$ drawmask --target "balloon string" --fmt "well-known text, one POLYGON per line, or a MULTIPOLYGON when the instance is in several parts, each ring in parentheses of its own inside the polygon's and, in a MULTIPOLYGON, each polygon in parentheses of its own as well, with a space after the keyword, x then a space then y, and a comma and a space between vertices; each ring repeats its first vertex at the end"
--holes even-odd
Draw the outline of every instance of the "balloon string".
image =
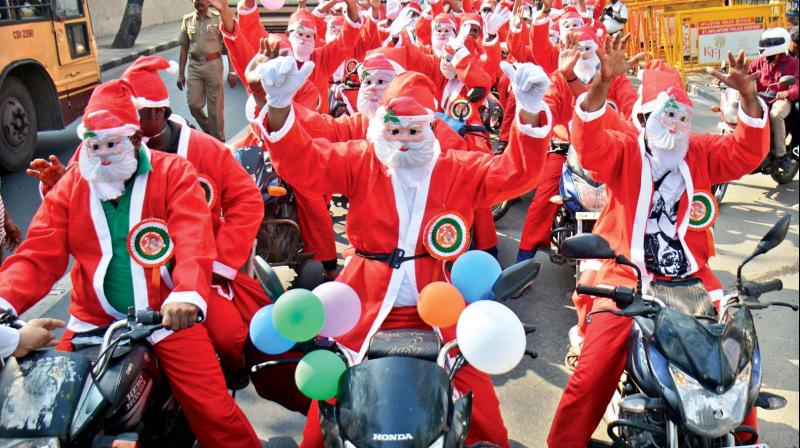
POLYGON ((452 284, 451 280, 448 275, 446 267, 446 261, 441 261, 442 270, 444 278, 446 282, 452 284))

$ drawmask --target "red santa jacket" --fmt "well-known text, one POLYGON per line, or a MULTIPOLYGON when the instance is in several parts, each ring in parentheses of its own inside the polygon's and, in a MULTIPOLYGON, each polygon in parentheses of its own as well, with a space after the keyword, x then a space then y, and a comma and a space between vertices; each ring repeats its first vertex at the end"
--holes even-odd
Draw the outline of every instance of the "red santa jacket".
MULTIPOLYGON (((608 202, 592 231, 607 239, 615 251, 626 256, 646 272, 644 261, 644 234, 653 194, 653 181, 649 159, 646 155, 643 134, 620 130, 630 129, 617 113, 606 108, 594 113, 586 113, 576 106, 572 124, 572 141, 583 167, 591 171, 595 179, 606 184, 608 202)), ((684 161, 679 168, 685 183, 686 190, 679 201, 677 229, 690 264, 689 275, 700 278, 716 300, 720 297, 719 284, 708 264, 709 257, 713 255, 713 235, 710 230, 692 230, 688 228, 690 200, 697 191, 711 191, 712 185, 736 180, 749 173, 763 160, 769 149, 769 130, 765 107, 762 119, 751 118, 739 111, 739 125, 735 132, 726 135, 708 134, 691 134, 689 148, 684 161)), ((631 270, 606 259, 599 267, 593 279, 595 284, 634 286, 636 277, 631 270)), ((612 307, 614 302, 596 300, 594 306, 612 307)), ((648 285, 651 277, 647 275, 643 284, 648 285)), ((582 103, 583 94, 577 101, 578 105, 582 103)))
MULTIPOLYGON (((87 331, 125 316, 111 306, 104 293, 104 278, 112 255, 111 238, 101 202, 88 182, 84 180, 78 167, 73 167, 46 195, 29 228, 27 238, 0 269, 0 307, 10 307, 18 314, 23 313, 49 293, 53 285, 66 270, 71 256, 76 260, 71 272, 72 287, 68 328, 73 331, 87 331)), ((152 282, 152 269, 143 267, 132 260, 131 265, 135 305, 137 309, 151 308, 159 310, 166 303, 176 301, 196 304, 205 315, 215 250, 211 222, 203 192, 198 184, 196 171, 189 162, 173 155, 145 150, 153 170, 134 177, 130 208, 131 228, 144 219, 153 218, 165 221, 174 247, 174 268, 171 273, 173 285, 172 290, 162 281, 159 290, 152 282)), ((163 331, 153 337, 153 343, 165 337, 171 332, 163 331)))
MULTIPOLYGON (((217 257, 213 264, 213 272, 231 280, 236 277, 236 273, 246 262, 250 255, 252 246, 264 215, 263 200, 257 187, 248 174, 227 148, 217 140, 202 132, 192 129, 183 122, 178 143, 177 155, 190 161, 197 171, 199 180, 205 191, 207 201, 211 209, 212 222, 217 252, 217 257)), ((180 124, 182 119, 178 117, 169 117, 180 124)))
MULTIPOLYGON (((512 196, 509 192, 537 177, 546 154, 550 124, 538 128, 514 126, 513 133, 523 132, 519 144, 510 145, 502 155, 492 156, 478 152, 450 151, 434 158, 426 167, 412 211, 408 210, 403 190, 375 155, 371 144, 366 141, 331 143, 325 139, 313 139, 295 120, 295 115, 292 111, 285 126, 276 132, 265 135, 272 161, 288 182, 300 185, 307 190, 323 194, 342 193, 350 199, 347 228, 348 239, 357 250, 369 253, 388 253, 399 247, 409 254, 425 254, 422 242, 425 225, 440 212, 455 211, 463 215, 468 226, 472 225, 474 208, 487 206, 512 196)), ((375 333, 394 306, 403 276, 407 273, 418 290, 433 281, 442 279, 442 265, 432 257, 424 257, 404 263, 397 270, 387 264, 355 256, 349 262, 338 279, 357 290, 363 305, 362 317, 354 330, 338 339, 344 346, 352 349, 352 360, 361 360, 366 349, 366 342, 375 333)), ((454 327, 442 330, 446 339, 454 338, 454 327)))
MULTIPOLYGON (((575 98, 565 78, 558 70, 550 75, 551 85, 545 96, 545 100, 548 104, 553 114, 553 126, 562 125, 569 129, 568 125, 573 116, 575 105, 575 98)), ((608 100, 624 119, 629 119, 634 105, 638 99, 638 95, 631 82, 624 74, 613 78, 609 89, 608 100)))

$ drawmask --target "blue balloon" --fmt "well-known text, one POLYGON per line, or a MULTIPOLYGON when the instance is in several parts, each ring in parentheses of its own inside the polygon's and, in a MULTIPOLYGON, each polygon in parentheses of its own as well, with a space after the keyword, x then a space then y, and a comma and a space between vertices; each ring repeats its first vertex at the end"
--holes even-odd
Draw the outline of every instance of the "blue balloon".
POLYGON ((466 301, 471 303, 480 300, 490 299, 494 298, 492 287, 502 271, 500 264, 494 257, 486 252, 478 250, 472 250, 465 253, 456 259, 452 267, 451 276, 452 283, 462 294, 466 301))
POLYGON ((275 304, 270 304, 260 309, 253 317, 250 322, 249 333, 250 339, 254 346, 262 352, 267 354, 274 355, 280 354, 286 352, 292 348, 296 343, 283 337, 273 324, 272 315, 275 304))

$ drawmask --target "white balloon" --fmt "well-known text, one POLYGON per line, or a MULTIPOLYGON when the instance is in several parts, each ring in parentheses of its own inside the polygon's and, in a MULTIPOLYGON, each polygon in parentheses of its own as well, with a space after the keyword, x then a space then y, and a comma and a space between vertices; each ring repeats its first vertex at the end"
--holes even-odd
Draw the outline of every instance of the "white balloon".
POLYGON ((506 373, 518 365, 524 355, 526 344, 526 337, 523 325, 513 311, 500 303, 488 300, 481 300, 468 305, 462 313, 457 324, 456 332, 459 348, 465 359, 477 369, 488 374, 497 375, 506 373))

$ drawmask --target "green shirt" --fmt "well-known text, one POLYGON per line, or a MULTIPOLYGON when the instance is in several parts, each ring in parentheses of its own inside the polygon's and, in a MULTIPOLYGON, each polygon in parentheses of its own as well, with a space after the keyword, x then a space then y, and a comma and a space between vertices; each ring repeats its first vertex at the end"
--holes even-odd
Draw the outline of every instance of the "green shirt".
POLYGON ((136 177, 151 171, 152 169, 149 159, 145 154, 144 149, 140 149, 138 153, 138 166, 135 175, 127 182, 123 195, 115 200, 110 200, 101 202, 111 237, 112 245, 112 257, 108 265, 104 280, 103 288, 106 298, 113 308, 122 313, 127 313, 128 307, 134 305, 134 299, 131 266, 131 258, 127 249, 127 239, 130 228, 130 208, 131 194, 136 177))

